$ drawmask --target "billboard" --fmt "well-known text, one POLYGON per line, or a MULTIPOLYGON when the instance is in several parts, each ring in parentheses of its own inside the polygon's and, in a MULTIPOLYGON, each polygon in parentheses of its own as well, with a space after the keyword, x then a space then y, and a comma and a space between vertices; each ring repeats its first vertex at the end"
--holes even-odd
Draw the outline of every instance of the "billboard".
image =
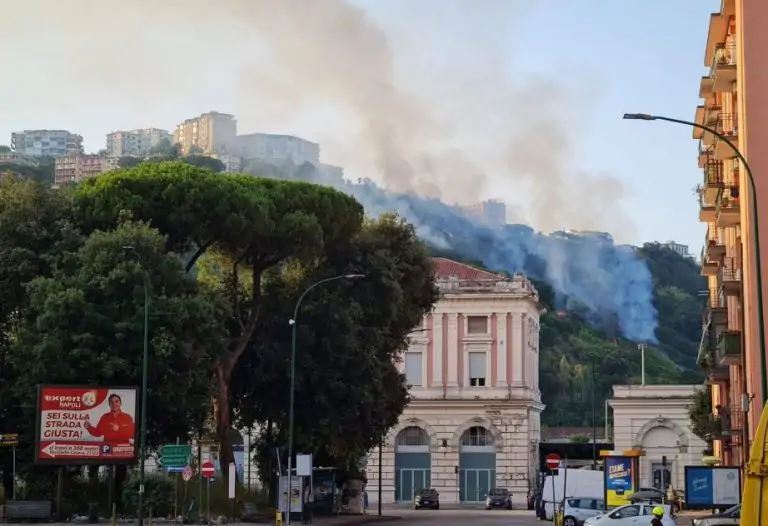
POLYGON ((635 490, 634 484, 635 480, 634 465, 634 458, 622 456, 609 456, 604 458, 605 496, 606 507, 611 508, 624 505, 629 503, 629 497, 635 490))
POLYGON ((687 466, 685 466, 685 485, 686 505, 691 508, 702 508, 707 509, 717 507, 729 507, 739 503, 741 494, 741 471, 739 467, 688 466, 687 466))
POLYGON ((137 388, 128 387, 62 386, 38 386, 37 435, 35 454, 35 463, 56 465, 69 464, 113 464, 135 462, 137 454, 136 443, 137 388))

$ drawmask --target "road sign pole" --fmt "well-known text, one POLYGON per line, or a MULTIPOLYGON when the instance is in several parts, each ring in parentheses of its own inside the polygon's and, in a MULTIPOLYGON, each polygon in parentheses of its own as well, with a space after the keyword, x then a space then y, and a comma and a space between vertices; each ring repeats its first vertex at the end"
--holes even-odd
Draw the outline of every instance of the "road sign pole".
POLYGON ((208 481, 207 486, 207 524, 210 525, 211 523, 211 514, 210 510, 211 506, 210 489, 211 483, 211 477, 206 480, 208 481))

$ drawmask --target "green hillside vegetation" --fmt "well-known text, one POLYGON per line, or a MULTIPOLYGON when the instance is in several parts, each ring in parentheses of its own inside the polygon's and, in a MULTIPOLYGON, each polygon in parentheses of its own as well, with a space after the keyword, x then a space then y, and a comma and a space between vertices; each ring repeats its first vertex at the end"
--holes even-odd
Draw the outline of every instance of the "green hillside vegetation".
MULTIPOLYGON (((534 280, 546 313, 542 315, 540 323, 540 389, 547 408, 542 416, 544 424, 550 426, 587 426, 592 424, 591 402, 592 388, 594 384, 598 427, 602 428, 604 421, 604 401, 611 396, 613 384, 641 384, 641 354, 635 342, 609 336, 603 331, 590 327, 579 313, 558 311, 554 307, 554 292, 546 282, 534 280), (591 372, 594 359, 594 380, 591 372)), ((681 256, 657 243, 647 243, 638 250, 638 255, 646 260, 654 280, 654 303, 659 313, 658 344, 646 346, 646 384, 699 383, 704 379, 695 365, 701 333, 701 309, 704 299, 700 294, 707 287, 695 261, 681 256)), ((460 260, 483 269, 482 264, 458 254, 434 250, 434 254, 460 260)))

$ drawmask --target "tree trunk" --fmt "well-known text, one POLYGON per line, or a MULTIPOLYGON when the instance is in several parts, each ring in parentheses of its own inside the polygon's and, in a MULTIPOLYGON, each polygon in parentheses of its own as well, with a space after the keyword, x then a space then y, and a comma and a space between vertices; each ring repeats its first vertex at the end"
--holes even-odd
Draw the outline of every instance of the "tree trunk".
POLYGON ((219 460, 224 480, 228 479, 229 462, 234 462, 234 457, 231 439, 231 410, 229 396, 229 391, 232 373, 234 366, 234 359, 230 356, 221 359, 216 372, 217 387, 216 402, 214 413, 216 425, 216 433, 219 444, 219 460))

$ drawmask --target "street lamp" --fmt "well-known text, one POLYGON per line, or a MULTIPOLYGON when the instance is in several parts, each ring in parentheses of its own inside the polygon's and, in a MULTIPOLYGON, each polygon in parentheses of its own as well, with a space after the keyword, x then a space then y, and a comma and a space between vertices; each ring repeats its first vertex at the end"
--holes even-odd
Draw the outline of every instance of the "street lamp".
POLYGON ((141 415, 139 435, 140 442, 139 453, 139 484, 138 507, 138 526, 143 526, 143 517, 145 470, 146 444, 147 424, 147 401, 149 338, 149 316, 150 294, 150 279, 146 267, 142 258, 134 246, 127 245, 122 248, 128 252, 132 253, 138 261, 144 278, 144 324, 143 347, 142 372, 141 405, 141 415))
POLYGON ((760 350, 761 378, 761 386, 763 407, 768 401, 768 373, 766 365, 766 352, 764 319, 761 257, 760 246, 757 194, 757 187, 750 167, 740 150, 733 144, 727 136, 710 127, 693 122, 661 116, 638 113, 625 113, 622 118, 626 120, 665 121, 697 128, 712 134, 729 146, 744 167, 752 193, 752 228, 754 232, 754 244, 756 271, 757 299, 757 308, 760 350))
POLYGON ((292 327, 292 336, 290 378, 289 407, 288 448, 287 472, 288 478, 288 492, 289 496, 286 515, 286 524, 290 526, 291 522, 290 495, 291 490, 292 474, 293 439, 294 423, 295 377, 295 368, 297 348, 297 321, 299 309, 303 300, 307 294, 318 286, 334 281, 346 279, 350 280, 364 278, 364 274, 344 274, 320 280, 310 285, 299 297, 294 308, 293 317, 289 322, 292 327))

